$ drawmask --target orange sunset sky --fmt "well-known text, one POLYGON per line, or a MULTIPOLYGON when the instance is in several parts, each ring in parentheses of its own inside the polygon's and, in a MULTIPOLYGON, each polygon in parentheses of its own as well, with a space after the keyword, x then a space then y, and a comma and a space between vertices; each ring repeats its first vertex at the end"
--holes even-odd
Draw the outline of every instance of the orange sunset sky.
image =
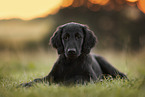
MULTIPOLYGON (((0 19, 4 19, 19 18, 26 20, 29 20, 34 18, 41 17, 45 16, 49 14, 54 14, 62 7, 66 7, 72 4, 73 0, 1 0, 0 5, 0 19)), ((137 2, 137 6, 144 14, 145 12, 145 0, 127 0, 125 1, 132 2, 137 2)), ((99 3, 103 1, 104 0, 87 0, 95 4, 99 3)), ((110 0, 105 0, 105 3, 103 4, 107 4, 109 1, 110 0)))
POLYGON ((0 19, 18 18, 25 19, 25 20, 34 19, 32 18, 40 17, 46 15, 50 13, 54 13, 55 8, 56 9, 58 9, 59 6, 60 8, 60 5, 62 1, 63 0, 2 0, 0 3, 0 19))

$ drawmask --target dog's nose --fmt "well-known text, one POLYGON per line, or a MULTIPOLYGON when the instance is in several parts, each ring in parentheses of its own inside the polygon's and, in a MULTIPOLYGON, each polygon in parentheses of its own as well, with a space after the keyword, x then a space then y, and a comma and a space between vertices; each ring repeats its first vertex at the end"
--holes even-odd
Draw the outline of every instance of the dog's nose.
POLYGON ((75 48, 72 48, 68 49, 68 54, 72 55, 71 54, 73 55, 76 54, 76 49, 75 48))

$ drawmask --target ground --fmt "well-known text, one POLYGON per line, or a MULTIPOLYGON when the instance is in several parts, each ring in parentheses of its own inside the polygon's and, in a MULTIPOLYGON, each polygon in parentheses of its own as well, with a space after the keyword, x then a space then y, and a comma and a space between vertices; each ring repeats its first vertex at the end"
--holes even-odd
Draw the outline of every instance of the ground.
POLYGON ((7 51, 0 52, 0 97, 59 97, 111 97, 145 97, 145 69, 144 71, 145 65, 145 60, 144 62, 145 56, 145 50, 136 53, 123 51, 121 52, 114 52, 113 50, 101 51, 96 52, 98 51, 92 50, 99 54, 103 56, 119 70, 123 72, 128 76, 129 80, 130 81, 118 79, 114 80, 107 80, 107 79, 101 82, 95 83, 90 83, 86 85, 64 86, 56 84, 54 84, 50 86, 47 84, 36 84, 35 86, 28 88, 21 88, 23 87, 17 88, 17 87, 20 83, 32 81, 35 78, 42 77, 48 74, 57 58, 57 54, 53 51, 43 52, 45 51, 41 50, 38 52, 25 52, 17 51, 13 52, 7 51))

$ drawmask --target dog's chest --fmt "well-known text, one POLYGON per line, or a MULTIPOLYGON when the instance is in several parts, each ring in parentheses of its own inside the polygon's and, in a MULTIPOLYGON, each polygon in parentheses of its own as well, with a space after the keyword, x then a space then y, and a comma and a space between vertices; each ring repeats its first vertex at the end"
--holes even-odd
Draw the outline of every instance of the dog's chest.
POLYGON ((74 62, 66 64, 66 66, 64 66, 62 70, 63 76, 65 78, 77 76, 79 75, 80 76, 86 76, 88 73, 86 65, 88 65, 83 63, 83 62, 74 62))

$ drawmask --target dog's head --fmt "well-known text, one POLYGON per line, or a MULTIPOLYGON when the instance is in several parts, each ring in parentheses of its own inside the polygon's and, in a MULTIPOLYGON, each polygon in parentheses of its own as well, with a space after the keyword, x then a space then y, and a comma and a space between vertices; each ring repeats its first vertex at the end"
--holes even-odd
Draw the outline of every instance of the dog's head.
POLYGON ((51 38, 51 41, 50 41, 53 47, 57 49, 59 55, 60 54, 66 54, 64 55, 68 58, 76 58, 82 54, 86 54, 90 53, 91 48, 94 47, 94 46, 96 42, 96 38, 93 32, 94 31, 91 31, 88 27, 88 26, 81 24, 72 22, 70 23, 69 23, 59 26, 51 38))

